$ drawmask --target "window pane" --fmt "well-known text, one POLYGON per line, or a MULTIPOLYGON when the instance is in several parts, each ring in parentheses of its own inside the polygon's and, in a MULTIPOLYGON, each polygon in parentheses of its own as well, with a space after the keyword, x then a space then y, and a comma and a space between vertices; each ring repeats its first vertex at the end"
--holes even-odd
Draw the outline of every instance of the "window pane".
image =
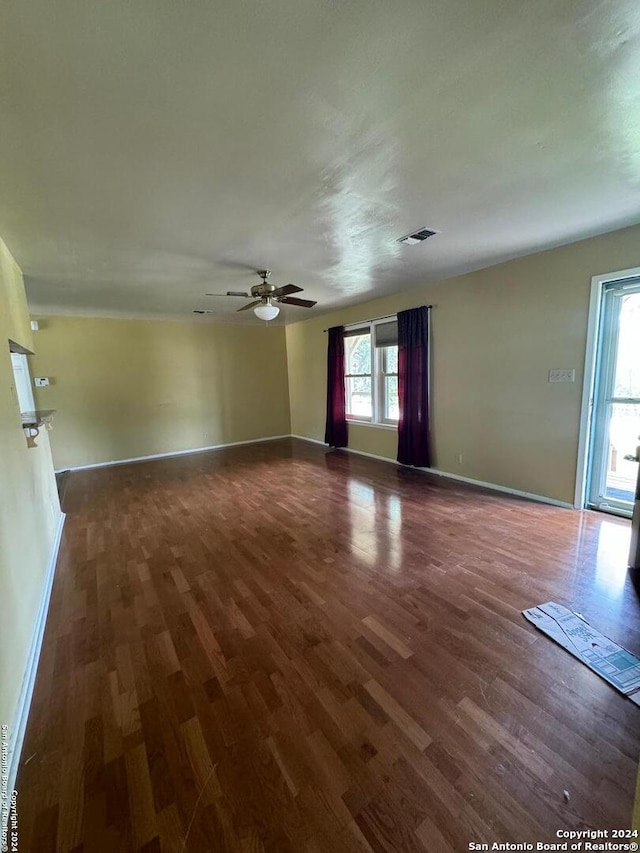
POLYGON ((375 325, 375 343, 376 347, 384 347, 393 345, 397 345, 398 339, 397 320, 386 323, 375 325))
POLYGON ((346 374, 371 374, 371 360, 370 333, 345 338, 346 374))
POLYGON ((640 433, 640 405, 634 404, 608 404, 610 409, 608 460, 606 472, 606 487, 603 495, 617 500, 633 502, 637 475, 637 463, 625 459, 625 455, 633 455, 638 442, 637 437, 640 433))
POLYGON ((347 378, 346 383, 346 399, 347 415, 355 417, 362 417, 371 418, 372 414, 372 404, 371 377, 360 376, 356 377, 347 378))
POLYGON ((637 332, 640 327, 640 293, 634 293, 622 297, 619 318, 619 331, 614 393, 615 397, 640 397, 640 337, 637 332))
POLYGON ((397 346, 384 347, 384 355, 383 368, 385 373, 398 373, 398 350, 397 346))
POLYGON ((385 419, 390 420, 399 420, 398 380, 397 376, 385 376, 385 399, 384 403, 385 419))

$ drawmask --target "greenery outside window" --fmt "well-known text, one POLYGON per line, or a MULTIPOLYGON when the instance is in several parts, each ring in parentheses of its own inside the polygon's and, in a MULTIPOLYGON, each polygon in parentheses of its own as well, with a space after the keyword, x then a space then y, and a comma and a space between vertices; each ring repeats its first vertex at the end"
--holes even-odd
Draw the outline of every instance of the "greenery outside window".
POLYGON ((348 327, 345 331, 345 380, 347 419, 389 425, 397 425, 399 416, 398 395, 398 368, 397 323, 395 318, 348 327))

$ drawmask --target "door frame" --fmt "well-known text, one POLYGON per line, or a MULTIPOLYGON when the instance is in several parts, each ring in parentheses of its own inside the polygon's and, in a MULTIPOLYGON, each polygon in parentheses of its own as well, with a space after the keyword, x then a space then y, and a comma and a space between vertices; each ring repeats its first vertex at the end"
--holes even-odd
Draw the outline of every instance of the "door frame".
POLYGON ((593 425, 594 394, 595 390, 598 342, 600 330, 602 299, 605 285, 614 282, 640 278, 640 266, 629 269, 592 276, 586 341, 582 398, 577 457, 577 471, 574 504, 575 509, 584 509, 586 504, 586 493, 589 459, 589 447, 593 425))

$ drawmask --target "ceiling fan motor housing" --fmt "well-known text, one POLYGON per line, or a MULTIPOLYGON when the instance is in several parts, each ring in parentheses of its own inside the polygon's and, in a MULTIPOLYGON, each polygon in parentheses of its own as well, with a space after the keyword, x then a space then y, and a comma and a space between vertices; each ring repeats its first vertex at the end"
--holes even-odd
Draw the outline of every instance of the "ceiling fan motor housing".
POLYGON ((260 298, 264 299, 274 292, 277 288, 276 285, 267 282, 267 280, 271 274, 270 270, 264 269, 266 270, 258 270, 256 274, 262 278, 262 283, 254 286, 251 289, 251 294, 256 298, 260 298))
POLYGON ((251 288, 251 294, 256 298, 263 298, 268 296, 273 293, 277 289, 276 285, 270 283, 264 282, 264 283, 256 285, 251 288))

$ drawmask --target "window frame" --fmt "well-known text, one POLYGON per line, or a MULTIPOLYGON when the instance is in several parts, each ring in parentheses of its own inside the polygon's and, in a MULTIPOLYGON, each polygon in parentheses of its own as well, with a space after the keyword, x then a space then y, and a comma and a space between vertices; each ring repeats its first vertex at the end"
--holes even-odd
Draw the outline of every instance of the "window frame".
POLYGON ((375 347, 375 342, 373 344, 377 361, 376 368, 376 375, 378 386, 378 392, 376 402, 378 408, 376 420, 375 422, 382 425, 395 426, 397 427, 399 419, 385 417, 385 411, 389 406, 389 402, 387 394, 387 377, 394 377, 398 378, 398 371, 385 371, 386 351, 389 347, 375 347))
POLYGON ((390 429, 397 429, 399 419, 385 417, 385 410, 388 406, 386 391, 386 379, 390 376, 398 376, 397 372, 385 371, 385 357, 387 347, 376 347, 376 327, 382 325, 390 323, 397 319, 395 314, 384 318, 345 326, 345 330, 351 337, 358 333, 370 336, 371 362, 371 374, 352 374, 347 372, 347 363, 345 357, 345 369, 344 376, 346 401, 348 407, 350 399, 348 391, 348 380, 358 376, 369 377, 371 382, 372 410, 371 416, 355 415, 347 413, 346 418, 348 422, 375 426, 390 429))

